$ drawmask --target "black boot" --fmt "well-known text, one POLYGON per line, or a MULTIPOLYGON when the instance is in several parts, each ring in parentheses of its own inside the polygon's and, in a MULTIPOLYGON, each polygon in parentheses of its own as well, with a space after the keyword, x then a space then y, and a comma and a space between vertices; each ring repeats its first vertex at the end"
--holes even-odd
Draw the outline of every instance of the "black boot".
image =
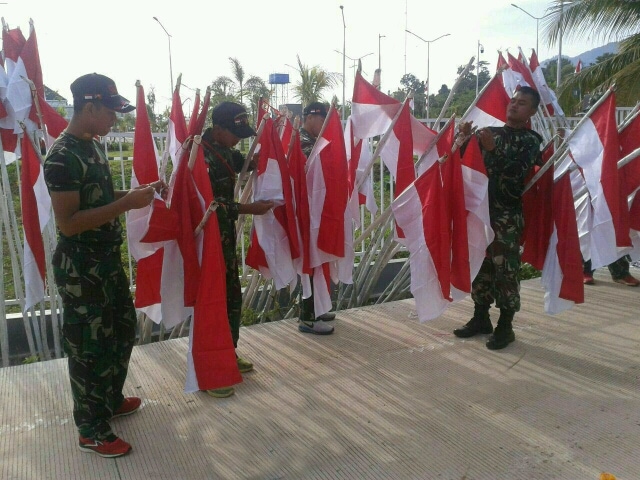
POLYGON ((496 350, 505 348, 507 345, 515 340, 515 335, 512 327, 512 323, 515 312, 503 310, 501 309, 499 320, 493 334, 486 343, 486 347, 491 350, 496 350))
POLYGON ((490 334, 494 331, 490 320, 489 311, 490 305, 486 305, 474 304, 474 314, 470 321, 462 327, 453 331, 454 335, 460 338, 467 338, 472 337, 478 334, 490 334))

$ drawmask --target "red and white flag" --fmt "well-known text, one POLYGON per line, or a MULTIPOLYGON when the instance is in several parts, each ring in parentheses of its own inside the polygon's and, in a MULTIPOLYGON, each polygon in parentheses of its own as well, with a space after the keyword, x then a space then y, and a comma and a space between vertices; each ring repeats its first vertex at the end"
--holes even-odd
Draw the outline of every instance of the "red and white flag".
POLYGON ((579 59, 576 65, 575 69, 575 73, 580 73, 582 69, 582 63, 580 59, 579 59))
POLYGON ((259 140, 260 146, 259 157, 253 191, 253 200, 272 200, 276 206, 266 214, 253 217, 253 232, 246 262, 251 267, 260 271, 265 278, 274 280, 275 288, 280 289, 286 286, 294 287, 297 280, 294 260, 300 256, 298 233, 295 216, 293 196, 289 170, 279 135, 271 118, 267 118, 259 140))
POLYGON ((550 115, 557 115, 564 116, 564 113, 557 100, 555 92, 547 85, 542 68, 539 63, 535 50, 533 50, 529 61, 529 66, 532 73, 532 77, 536 88, 540 94, 542 102, 545 104, 550 115))
POLYGON ((575 304, 584 303, 583 266, 578 236, 575 210, 573 206, 573 194, 569 175, 565 175, 553 184, 552 200, 553 218, 553 229, 549 243, 548 252, 542 270, 541 283, 545 291, 545 312, 549 314, 556 314, 571 308, 575 304))
POLYGON ((349 208, 353 220, 358 226, 360 223, 360 213, 359 206, 364 205, 374 216, 378 208, 376 202, 373 187, 373 183, 370 173, 365 179, 363 177, 366 171, 370 171, 370 166, 373 159, 368 143, 368 139, 359 139, 353 135, 353 127, 351 117, 347 119, 344 135, 346 144, 346 150, 349 168, 349 208))
MULTIPOLYGON (((622 192, 627 201, 629 209, 629 219, 630 235, 633 245, 633 251, 629 252, 633 260, 640 259, 640 195, 637 194, 640 189, 640 158, 637 158, 628 163, 619 170, 622 192)), ((640 116, 636 115, 634 119, 624 126, 619 133, 619 140, 621 151, 620 157, 623 158, 638 148, 640 148, 640 116)))
POLYGON ((591 259, 593 268, 599 268, 613 262, 630 249, 631 245, 628 229, 623 229, 624 221, 622 216, 628 214, 626 207, 621 205, 621 199, 617 163, 620 153, 615 113, 615 95, 612 91, 606 100, 601 103, 575 131, 569 142, 572 157, 582 170, 590 197, 593 210, 593 223, 590 233, 590 254, 587 258, 591 259))
MULTIPOLYGON (((160 323, 166 317, 165 326, 170 328, 186 318, 190 312, 183 311, 182 292, 176 286, 173 278, 169 275, 163 275, 163 264, 165 260, 165 243, 175 242, 178 232, 178 218, 175 211, 170 210, 164 200, 156 193, 153 202, 147 207, 129 211, 126 216, 128 245, 131 254, 137 262, 136 279, 135 305, 138 310, 143 312, 156 323, 160 323)), ((131 188, 158 182, 159 157, 152 137, 143 86, 137 85, 137 104, 133 154, 131 188)))
POLYGON ((45 181, 42 165, 28 135, 24 134, 22 138, 22 163, 21 178, 22 190, 21 203, 24 232, 24 269, 25 291, 25 312, 38 302, 44 299, 45 293, 45 253, 42 233, 51 217, 51 201, 45 181))
POLYGON ((524 63, 516 58, 510 53, 507 55, 509 68, 503 71, 503 81, 508 95, 512 96, 519 87, 524 86, 529 86, 536 89, 535 83, 532 77, 531 71, 529 69, 524 63))
MULTIPOLYGON (((335 282, 352 283, 352 268, 347 270, 338 267, 337 262, 345 258, 347 250, 352 248, 352 231, 350 215, 346 221, 349 193, 348 168, 343 130, 337 111, 332 104, 325 121, 322 132, 316 141, 307 161, 307 173, 306 178, 309 203, 310 230, 309 263, 311 268, 321 267, 324 263, 329 263, 331 280, 335 282)), ((332 305, 320 302, 323 297, 317 289, 328 288, 324 282, 314 282, 314 294, 315 314, 318 316, 329 311, 332 305)))
POLYGON ((481 128, 491 126, 503 126, 506 121, 506 113, 507 107, 511 99, 507 94, 503 84, 501 75, 496 74, 492 78, 479 94, 474 104, 472 104, 464 115, 461 121, 472 121, 475 127, 481 128))

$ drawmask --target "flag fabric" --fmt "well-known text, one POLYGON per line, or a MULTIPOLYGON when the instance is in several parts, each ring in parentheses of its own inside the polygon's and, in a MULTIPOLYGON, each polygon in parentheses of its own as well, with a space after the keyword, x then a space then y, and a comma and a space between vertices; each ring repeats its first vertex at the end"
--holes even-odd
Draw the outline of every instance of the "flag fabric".
POLYGON ((545 312, 549 314, 557 314, 570 308, 575 304, 584 303, 583 267, 577 230, 576 215, 573 205, 573 195, 570 176, 565 175, 553 184, 552 201, 553 217, 553 229, 549 243, 548 252, 542 269, 541 284, 545 290, 544 303, 545 312))
MULTIPOLYGON (((351 118, 353 135, 358 138, 363 139, 385 134, 391 126, 394 119, 402 107, 402 103, 378 90, 375 86, 368 82, 357 71, 354 86, 351 118)), ((419 157, 424 154, 436 134, 412 115, 410 115, 410 122, 413 140, 413 153, 419 157)))
POLYGON ((306 178, 309 209, 310 228, 309 241, 309 266, 315 269, 313 287, 315 315, 319 316, 331 309, 330 302, 323 301, 329 294, 328 279, 335 282, 352 283, 352 264, 350 269, 341 268, 339 263, 347 256, 347 252, 352 248, 353 232, 347 210, 349 194, 348 168, 343 128, 336 109, 332 104, 325 121, 322 132, 316 141, 307 161, 307 171, 306 178), (322 274, 325 281, 315 281, 315 276, 320 274, 316 267, 324 267, 322 274))
POLYGON ((25 312, 38 302, 44 299, 45 293, 45 253, 42 233, 51 217, 51 201, 45 181, 42 165, 28 135, 24 134, 22 138, 22 163, 21 178, 22 190, 21 203, 24 232, 24 250, 25 312))
MULTIPOLYGON (((619 171, 622 192, 627 202, 629 213, 629 221, 630 235, 634 249, 629 253, 634 261, 640 259, 640 197, 637 193, 640 188, 640 158, 636 158, 622 167, 619 171)), ((619 134, 620 152, 621 150, 620 158, 624 157, 640 147, 640 116, 636 115, 633 119, 620 130, 619 134)))
POLYGON ((294 262, 296 270, 301 279, 302 293, 302 298, 308 298, 312 295, 310 278, 313 274, 313 269, 310 265, 310 232, 309 199, 307 190, 306 175, 306 158, 301 148, 299 135, 295 132, 293 136, 292 148, 289 153, 288 159, 289 169, 293 190, 294 203, 299 235, 301 256, 294 262))
POLYGON ((246 259, 247 264, 260 272, 266 279, 274 279, 275 288, 280 289, 286 286, 295 286, 297 279, 294 261, 300 254, 298 236, 289 170, 280 139, 273 120, 269 117, 265 122, 259 141, 260 145, 259 157, 253 189, 253 200, 272 200, 275 205, 273 209, 263 215, 253 217, 253 223, 251 243, 246 259))
POLYGON ((615 117, 615 95, 612 91, 608 96, 575 131, 569 142, 572 157, 582 170, 590 197, 593 210, 593 223, 590 233, 590 257, 593 268, 599 268, 615 261, 631 247, 628 228, 624 230, 624 225, 628 225, 628 219, 623 218, 628 212, 626 206, 622 208, 617 163, 620 154, 617 127, 615 117))
POLYGON ((173 193, 173 187, 176 181, 176 177, 179 170, 179 164, 184 152, 183 145, 188 136, 187 126, 183 112, 180 94, 180 83, 175 87, 172 99, 172 105, 168 121, 167 138, 160 171, 164 172, 169 161, 171 161, 173 167, 169 184, 169 195, 168 200, 171 204, 173 193))
POLYGON ((530 70, 524 63, 516 58, 510 53, 508 53, 507 58, 508 68, 503 73, 503 80, 507 94, 511 97, 520 86, 529 86, 536 89, 535 83, 530 70))
POLYGON ((374 216, 377 212, 377 208, 371 175, 366 178, 362 178, 365 173, 369 169, 373 159, 369 147, 367 139, 360 139, 354 136, 353 131, 352 118, 348 116, 344 133, 346 145, 345 144, 348 163, 349 181, 349 207, 353 221, 359 225, 360 221, 359 206, 364 205, 374 216))
MULTIPOLYGON (((136 279, 135 305, 138 310, 144 313, 155 323, 160 323, 166 317, 165 326, 170 328, 186 318, 190 312, 183 311, 182 292, 176 287, 175 280, 168 275, 163 275, 163 265, 165 261, 165 245, 169 240, 175 243, 178 233, 178 218, 174 210, 170 210, 164 200, 156 193, 153 202, 147 207, 129 211, 126 216, 127 230, 127 240, 131 254, 137 262, 136 279)), ((159 160, 152 134, 145 101, 144 88, 139 84, 137 88, 136 119, 133 153, 131 188, 149 184, 159 181, 159 160)), ((166 271, 176 271, 171 268, 166 271)))
POLYGON ((187 359, 187 370, 184 391, 188 393, 200 390, 206 390, 227 387, 242 381, 237 365, 226 309, 226 269, 222 252, 219 228, 215 213, 209 216, 202 230, 194 237, 195 232, 213 198, 210 184, 205 185, 197 178, 205 168, 202 146, 197 146, 197 154, 193 170, 189 169, 187 158, 181 159, 176 176, 175 187, 171 208, 176 209, 180 220, 178 242, 184 268, 184 306, 194 306, 187 359), (199 191, 199 185, 208 187, 199 191))
POLYGON ((285 115, 279 115, 277 118, 277 128, 284 152, 287 153, 289 152, 290 145, 293 132, 293 126, 289 118, 285 115))
POLYGON ((575 72, 576 74, 581 72, 582 68, 582 63, 580 58, 577 63, 575 68, 575 72))
POLYGON ((486 249, 494 241, 494 234, 490 221, 488 197, 488 186, 489 182, 477 137, 472 136, 467 145, 461 159, 465 206, 467 213, 467 234, 469 253, 469 276, 472 282, 480 269, 486 254, 486 249))
POLYGON ((535 50, 533 50, 529 61, 529 65, 534 83, 541 97, 542 102, 545 104, 550 115, 557 115, 564 116, 564 113, 559 104, 554 91, 547 85, 542 68, 539 63, 535 50))
POLYGON ((480 128, 491 126, 503 126, 506 121, 506 112, 510 99, 506 92, 500 75, 494 75, 479 95, 475 103, 471 105, 463 117, 462 121, 472 121, 474 125, 480 128))

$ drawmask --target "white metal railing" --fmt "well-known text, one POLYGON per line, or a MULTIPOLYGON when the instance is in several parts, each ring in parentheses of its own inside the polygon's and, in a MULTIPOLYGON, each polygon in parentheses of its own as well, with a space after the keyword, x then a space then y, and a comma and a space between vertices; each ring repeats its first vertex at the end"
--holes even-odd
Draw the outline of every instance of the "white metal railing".
MULTIPOLYGON (((127 189, 131 184, 126 172, 130 170, 125 167, 133 160, 125 152, 132 151, 133 141, 133 132, 118 133, 114 132, 102 138, 105 151, 111 162, 116 189, 127 189)), ((355 245, 356 263, 363 259, 367 262, 376 255, 392 255, 402 250, 393 244, 392 235, 386 237, 375 231, 355 245), (373 246, 370 252, 369 245, 373 246)), ((371 174, 374 178, 377 189, 378 214, 385 211, 392 201, 393 193, 393 185, 389 173, 379 159, 371 174)), ((23 332, 46 331, 46 327, 41 324, 37 317, 39 309, 51 309, 51 299, 47 299, 33 310, 28 320, 23 318, 24 327, 23 332)), ((262 295, 259 301, 260 308, 267 310, 273 307, 275 295, 268 294, 270 286, 267 281, 262 286, 262 295)), ((256 281, 256 273, 244 264, 244 247, 246 240, 246 233, 240 245, 242 257, 242 279, 256 281)), ((0 334, 7 335, 9 321, 23 316, 19 311, 12 314, 5 314, 0 320, 0 334)), ((36 342, 29 338, 29 349, 32 355, 37 355, 41 358, 49 357, 49 353, 43 354, 39 351, 46 340, 40 339, 36 342)), ((131 287, 135 291, 134 276, 130 274, 134 269, 134 261, 129 253, 127 241, 122 249, 126 252, 126 267, 128 267, 131 287)), ((21 303, 19 298, 7 298, 7 293, 5 288, 2 299, 4 310, 10 309, 15 310, 21 303)), ((362 207, 360 215, 362 231, 376 220, 362 207)), ((153 136, 160 152, 164 149, 167 137, 166 133, 155 133, 153 136)), ((632 109, 619 108, 617 112, 619 123, 632 109)), ((576 125, 580 118, 574 117, 566 119, 570 128, 576 125)), ((151 327, 148 323, 140 324, 141 328, 150 335, 151 327)), ((9 348, 8 338, 0 343, 0 349, 5 350, 9 348)), ((405 279, 401 285, 394 285, 395 289, 409 289, 405 279)), ((7 351, 3 351, 3 366, 6 366, 7 351)), ((2 228, 3 243, 8 230, 2 228)), ((12 234, 13 238, 23 238, 21 230, 19 235, 12 234)), ((11 277, 11 272, 4 271, 4 277, 11 277)), ((433 120, 427 121, 422 122, 432 125, 433 120)), ((293 307, 287 315, 292 317, 293 307)), ((9 256, 5 248, 3 256, 9 256)), ((60 355, 59 351, 56 347, 56 355, 60 355)), ((7 195, 3 188, 1 193, 7 195)), ((19 245, 20 252, 23 245, 19 245)))

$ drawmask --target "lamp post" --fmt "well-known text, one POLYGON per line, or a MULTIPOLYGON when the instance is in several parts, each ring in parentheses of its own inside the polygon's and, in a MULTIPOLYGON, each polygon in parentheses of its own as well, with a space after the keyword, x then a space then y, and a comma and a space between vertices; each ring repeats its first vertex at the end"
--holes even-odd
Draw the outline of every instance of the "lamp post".
MULTIPOLYGON (((359 61, 364 58, 370 55, 374 55, 374 52, 371 52, 356 58, 349 57, 351 56, 344 55, 344 57, 354 62, 352 66, 353 69, 354 67, 354 77, 355 75, 355 69, 357 66, 359 61)), ((337 53, 341 54, 343 53, 337 50, 333 50, 337 53)))
POLYGON ((346 65, 346 24, 344 16, 344 6, 340 5, 341 12, 343 23, 343 49, 342 53, 343 57, 343 66, 342 70, 343 80, 342 105, 342 113, 341 118, 343 122, 345 119, 346 108, 345 101, 345 87, 346 71, 345 73, 346 65))
POLYGON ((561 78, 561 68, 562 46, 562 38, 563 28, 562 24, 563 20, 563 8, 564 4, 561 0, 561 5, 559 25, 559 50, 557 62, 557 71, 556 86, 556 90, 559 90, 560 86, 561 78))
POLYGON ((478 46, 476 61, 476 97, 478 96, 479 90, 479 65, 480 61, 479 59, 480 53, 484 53, 484 48, 478 39, 478 41, 477 48, 478 46))
POLYGON ((379 60, 378 65, 378 69, 381 69, 381 47, 380 49, 381 41, 380 43, 381 38, 385 38, 387 36, 379 34, 378 36, 379 38, 378 47, 378 54, 379 60))
POLYGON ((539 54, 538 50, 539 42, 539 20, 540 20, 544 18, 549 14, 542 15, 544 16, 537 17, 533 15, 521 7, 513 3, 511 5, 516 8, 520 10, 530 17, 536 20, 536 52, 537 56, 539 54))
POLYGON ((168 38, 169 54, 169 65, 170 69, 171 87, 171 93, 170 98, 172 98, 174 89, 172 67, 171 45, 171 36, 160 21, 155 15, 153 18, 162 28, 166 34, 168 38))
POLYGON ((429 93, 430 71, 430 44, 442 38, 451 35, 448 33, 444 34, 432 40, 426 40, 412 32, 407 29, 404 30, 412 35, 426 43, 427 43, 427 87, 426 92, 427 96, 426 107, 426 113, 427 121, 429 118, 429 93))

